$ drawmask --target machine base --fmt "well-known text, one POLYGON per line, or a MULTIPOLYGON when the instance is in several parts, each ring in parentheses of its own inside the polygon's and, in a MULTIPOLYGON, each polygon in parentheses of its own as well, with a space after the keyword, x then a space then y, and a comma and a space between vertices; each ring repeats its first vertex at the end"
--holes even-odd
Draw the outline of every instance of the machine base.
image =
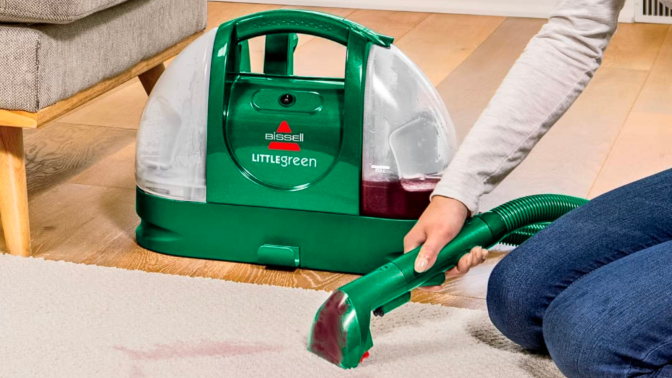
MULTIPOLYGON (((136 211, 142 220, 136 231, 138 245, 150 250, 171 255, 259 264, 269 260, 268 252, 277 248, 280 254, 290 250, 296 252, 285 266, 358 274, 365 274, 400 256, 403 251, 403 239, 417 220, 399 220, 316 212, 208 203, 183 202, 158 197, 137 189, 136 211)), ((281 254, 277 258, 269 257, 273 261, 285 261, 281 254)))

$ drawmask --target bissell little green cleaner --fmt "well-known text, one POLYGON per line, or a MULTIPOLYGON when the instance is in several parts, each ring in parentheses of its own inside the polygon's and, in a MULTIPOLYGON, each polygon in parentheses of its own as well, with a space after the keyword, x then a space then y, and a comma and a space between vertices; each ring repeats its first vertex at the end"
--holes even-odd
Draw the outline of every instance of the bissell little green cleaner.
POLYGON ((421 274, 412 269, 419 250, 402 255, 403 238, 428 204, 430 194, 457 149, 454 128, 444 104, 430 81, 406 55, 393 45, 393 39, 342 18, 311 11, 281 10, 253 14, 227 22, 196 40, 177 57, 158 82, 149 99, 139 127, 136 162, 137 210, 142 222, 137 229, 137 242, 145 248, 168 254, 260 264, 288 268, 307 268, 367 275, 337 290, 317 313, 309 338, 308 350, 343 368, 357 367, 373 344, 369 328, 371 314, 381 316, 410 301, 410 291, 419 286, 442 284, 446 271, 474 246, 490 246, 499 242, 518 245, 553 221, 586 201, 570 197, 549 195, 528 197, 513 201, 469 220, 460 234, 442 250, 434 267, 421 274), (294 50, 298 44, 298 32, 340 42, 347 50, 344 79, 294 76, 294 50), (251 73, 248 39, 265 35, 264 73, 251 73))
POLYGON ((227 22, 196 40, 177 57, 157 83, 144 112, 138 134, 136 170, 137 184, 137 211, 142 221, 137 230, 137 243, 151 250, 177 255, 271 265, 292 268, 298 267, 353 273, 366 273, 400 255, 403 238, 429 203, 429 195, 457 149, 452 121, 437 91, 419 68, 392 43, 394 39, 375 33, 351 21, 318 12, 294 10, 279 10, 255 14, 227 22), (326 38, 347 47, 344 79, 293 76, 294 51, 298 43, 298 33, 326 38), (251 73, 247 39, 266 35, 264 73, 251 73))
POLYGON ((393 44, 393 39, 376 33, 349 20, 317 12, 298 10, 278 10, 255 14, 232 20, 210 31, 188 46, 161 76, 148 101, 139 127, 136 158, 137 210, 142 222, 137 229, 137 242, 147 249, 174 255, 252 263, 289 268, 305 268, 365 274, 400 256, 404 238, 429 202, 429 196, 457 149, 454 127, 438 92, 419 68, 393 44), (323 78, 294 76, 294 51, 301 33, 329 39, 347 47, 344 78, 323 78), (251 73, 248 39, 265 35, 264 73, 251 73))

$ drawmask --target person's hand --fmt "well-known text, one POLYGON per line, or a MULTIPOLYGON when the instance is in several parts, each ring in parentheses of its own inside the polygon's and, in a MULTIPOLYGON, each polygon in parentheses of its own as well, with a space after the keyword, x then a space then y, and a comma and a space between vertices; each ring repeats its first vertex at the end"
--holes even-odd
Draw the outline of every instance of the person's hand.
MULTIPOLYGON (((445 197, 435 196, 416 224, 404 239, 404 249, 406 254, 421 245, 423 245, 415 262, 415 270, 420 273, 428 270, 433 266, 439 253, 461 230, 468 216, 468 210, 464 204, 457 200, 445 197)), ((472 268, 484 262, 487 257, 488 251, 480 247, 475 247, 467 254, 463 256, 455 267, 446 272, 446 279, 466 274, 472 268)), ((436 291, 439 287, 429 287, 424 290, 436 291)))

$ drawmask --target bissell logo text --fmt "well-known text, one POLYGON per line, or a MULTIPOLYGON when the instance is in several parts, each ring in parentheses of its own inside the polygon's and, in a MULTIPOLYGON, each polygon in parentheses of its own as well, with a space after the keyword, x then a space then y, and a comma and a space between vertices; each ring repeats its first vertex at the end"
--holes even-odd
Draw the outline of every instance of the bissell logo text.
POLYGON ((292 151, 296 152, 301 151, 299 143, 304 142, 304 134, 292 134, 292 131, 289 125, 286 121, 282 121, 280 125, 275 133, 269 133, 265 134, 265 139, 271 141, 268 148, 269 150, 292 151))
POLYGON ((299 143, 304 141, 304 135, 303 133, 299 134, 293 134, 295 135, 289 134, 271 133, 267 133, 265 137, 267 139, 265 140, 274 141, 278 141, 297 142, 299 143))
MULTIPOLYGON (((265 133, 265 139, 269 141, 268 149, 272 151, 280 151, 301 152, 300 143, 304 142, 304 133, 292 134, 292 130, 286 121, 282 121, 275 133, 265 133)), ((297 166, 317 168, 317 160, 314 158, 309 158, 292 156, 268 154, 264 154, 252 153, 252 161, 256 163, 272 164, 276 164, 282 167, 297 166)))

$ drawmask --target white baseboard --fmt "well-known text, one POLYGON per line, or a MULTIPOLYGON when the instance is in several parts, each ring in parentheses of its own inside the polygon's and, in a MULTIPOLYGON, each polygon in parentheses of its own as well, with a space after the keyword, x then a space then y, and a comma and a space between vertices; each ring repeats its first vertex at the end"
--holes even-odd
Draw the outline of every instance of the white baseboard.
MULTIPOLYGON (((281 3, 285 5, 334 7, 348 8, 409 11, 464 14, 541 18, 546 18, 559 0, 416 0, 412 1, 406 0, 213 0, 217 1, 240 2, 249 2, 265 4, 276 4, 281 3)), ((619 18, 620 22, 634 22, 634 0, 627 0, 626 5, 619 18)))

